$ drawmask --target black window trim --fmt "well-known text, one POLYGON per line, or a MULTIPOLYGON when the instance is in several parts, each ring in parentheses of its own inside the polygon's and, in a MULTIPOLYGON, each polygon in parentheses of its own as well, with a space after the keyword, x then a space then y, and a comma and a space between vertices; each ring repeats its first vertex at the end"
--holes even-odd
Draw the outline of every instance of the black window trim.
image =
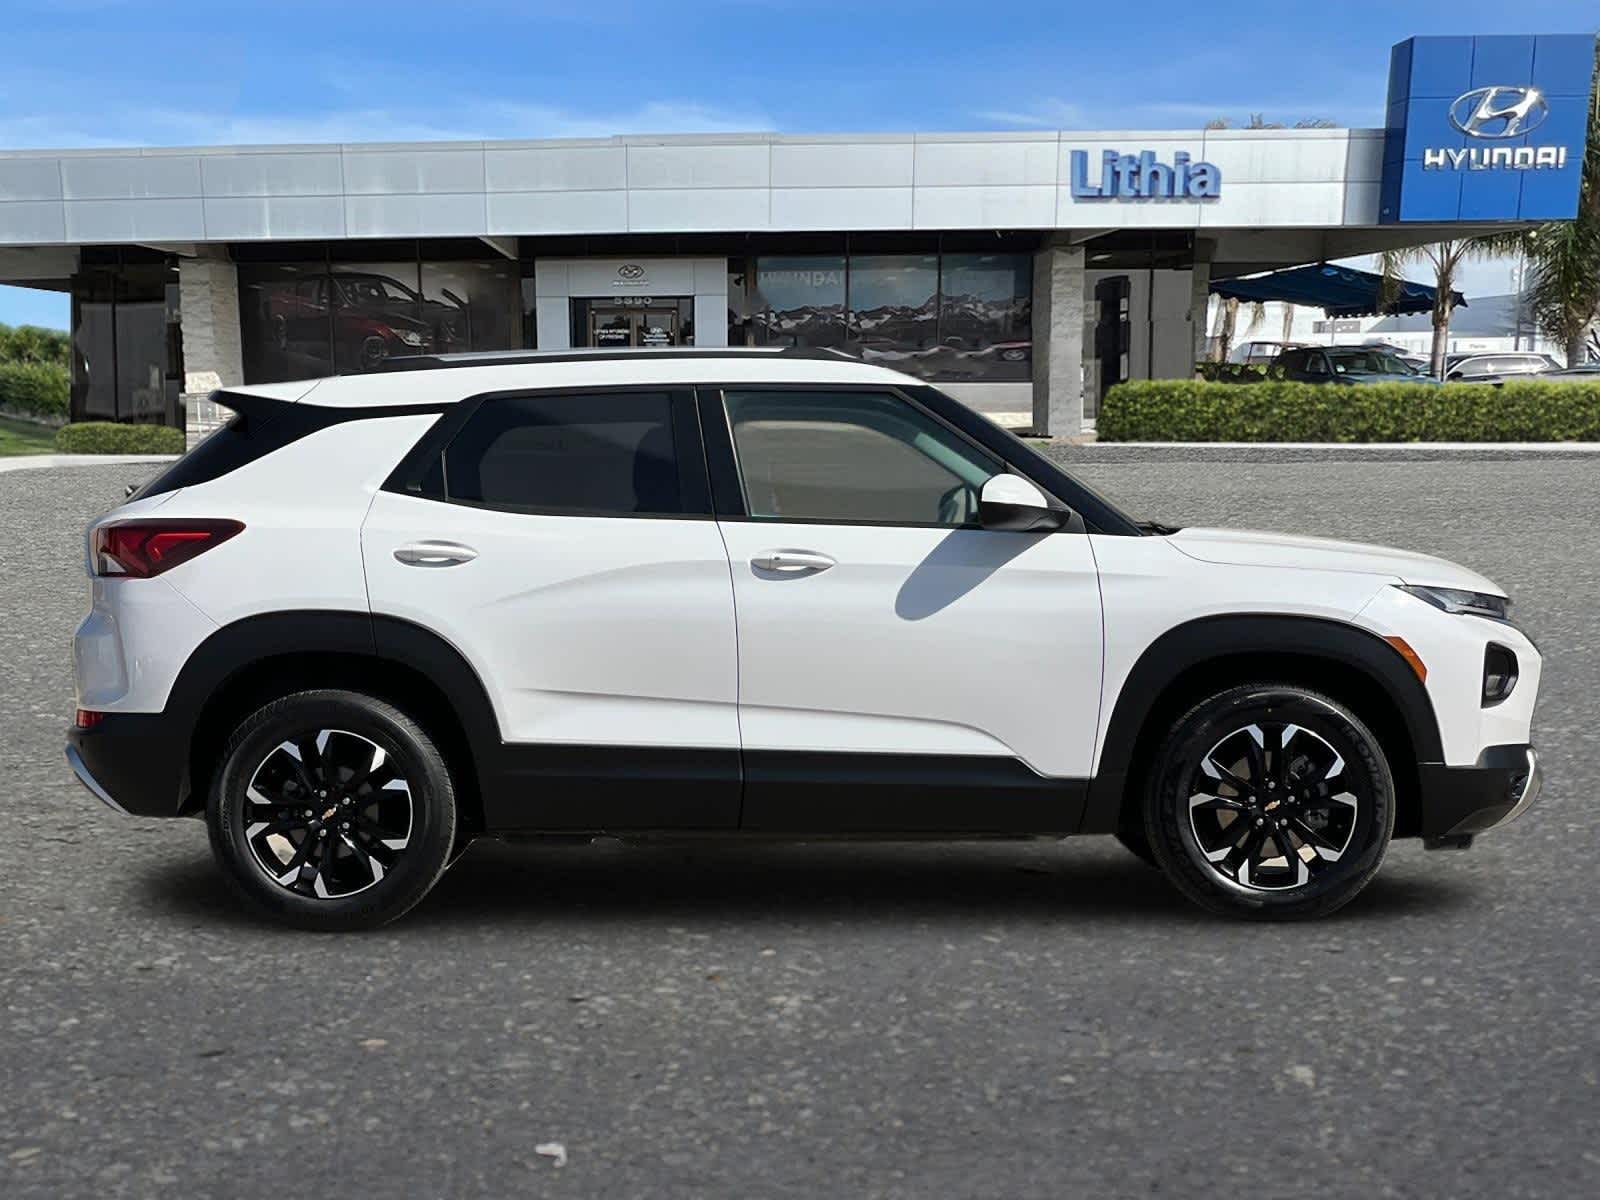
POLYGON ((479 394, 462 399, 409 450, 382 485, 382 490, 433 502, 517 515, 647 520, 714 520, 709 480, 692 385, 672 383, 510 389, 479 394), (596 396, 618 394, 668 396, 674 456, 678 472, 683 512, 620 512, 615 510, 509 504, 465 499, 423 491, 422 480, 481 406, 500 400, 572 396, 596 396))
MULTIPOLYGON (((683 392, 697 419, 689 423, 697 434, 702 454, 680 457, 680 472, 688 468, 701 489, 696 494, 704 498, 694 511, 669 515, 600 513, 618 519, 747 520, 721 392, 726 388, 775 391, 851 391, 892 392, 931 415, 935 420, 1003 462, 1005 466, 1072 510, 1076 518, 1057 533, 1089 533, 1117 536, 1144 536, 1147 531, 1140 524, 1038 451, 926 382, 906 385, 832 382, 782 383, 751 381, 737 384, 719 383, 631 384, 557 388, 521 388, 482 393, 445 406, 446 412, 402 459, 384 483, 383 490, 442 502, 463 503, 422 495, 419 484, 433 460, 483 401, 500 397, 552 394, 596 395, 613 392, 683 392), (691 470, 697 461, 705 473, 691 470)), ((675 408, 674 446, 679 455, 679 427, 675 408)), ((548 515, 586 515, 569 510, 556 510, 548 515)), ((825 523, 875 525, 879 522, 840 522, 825 523)), ((927 528, 948 529, 952 526, 929 524, 927 528)))

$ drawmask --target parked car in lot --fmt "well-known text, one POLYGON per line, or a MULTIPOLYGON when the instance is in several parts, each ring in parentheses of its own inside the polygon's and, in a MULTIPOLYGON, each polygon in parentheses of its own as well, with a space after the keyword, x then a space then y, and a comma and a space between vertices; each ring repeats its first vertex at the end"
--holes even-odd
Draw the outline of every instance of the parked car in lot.
POLYGON ((378 373, 216 392, 238 417, 87 530, 91 609, 74 638, 77 709, 66 752, 72 771, 99 800, 130 815, 204 817, 221 869, 244 901, 290 924, 333 929, 376 925, 410 909, 475 837, 992 838, 1112 833, 1206 909, 1248 917, 1318 917, 1346 904, 1374 876, 1393 836, 1459 846, 1527 809, 1541 789, 1529 728, 1541 674, 1541 654, 1510 620, 1504 590, 1472 570, 1422 554, 1293 535, 1163 526, 1135 519, 1024 444, 921 381, 826 351, 680 351, 442 356, 392 360, 378 373))
POLYGON ((1305 347, 1287 351, 1272 365, 1271 372, 1274 376, 1305 382, 1320 383, 1433 382, 1429 377, 1420 375, 1398 357, 1386 351, 1369 347, 1336 346, 1332 347, 1305 347))
POLYGON ((1557 369, 1561 366, 1548 355, 1530 352, 1493 352, 1493 353, 1451 354, 1446 357, 1445 382, 1496 382, 1509 377, 1526 376, 1557 369))

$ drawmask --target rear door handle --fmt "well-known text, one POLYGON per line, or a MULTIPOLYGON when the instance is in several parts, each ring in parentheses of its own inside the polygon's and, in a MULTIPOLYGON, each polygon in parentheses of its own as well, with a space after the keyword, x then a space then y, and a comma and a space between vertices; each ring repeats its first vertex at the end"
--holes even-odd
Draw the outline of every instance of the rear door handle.
POLYGON ((428 567, 439 567, 459 565, 471 561, 477 557, 477 553, 473 548, 449 541, 430 540, 413 543, 399 547, 393 553, 395 559, 405 565, 428 567))
POLYGON ((763 552, 751 558, 751 566, 761 570, 785 574, 817 573, 828 569, 836 564, 836 560, 825 554, 811 551, 783 549, 763 552))

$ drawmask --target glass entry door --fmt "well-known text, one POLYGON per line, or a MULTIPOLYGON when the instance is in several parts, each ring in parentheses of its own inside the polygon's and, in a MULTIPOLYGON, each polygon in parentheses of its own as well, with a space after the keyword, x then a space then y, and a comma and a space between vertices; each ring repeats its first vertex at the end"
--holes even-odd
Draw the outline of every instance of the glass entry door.
POLYGON ((676 308, 653 308, 596 305, 589 310, 588 346, 599 348, 671 347, 679 345, 679 314, 676 308))

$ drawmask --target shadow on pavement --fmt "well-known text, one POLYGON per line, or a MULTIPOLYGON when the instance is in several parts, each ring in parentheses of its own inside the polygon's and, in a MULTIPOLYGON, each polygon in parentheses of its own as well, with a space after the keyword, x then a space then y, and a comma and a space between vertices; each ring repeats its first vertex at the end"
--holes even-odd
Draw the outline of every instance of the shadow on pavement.
MULTIPOLYGON (((481 842, 473 846, 420 905, 400 921, 393 930, 563 922, 575 925, 707 920, 760 922, 817 919, 860 923, 938 920, 952 923, 1061 922, 1085 926, 1147 922, 1167 927, 1221 924, 1234 929, 1259 928, 1211 917, 1190 906, 1158 873, 1116 850, 1029 844, 861 844, 536 845, 481 842)), ((188 918, 260 926, 231 895, 209 857, 163 866, 140 881, 147 904, 188 918)), ((1455 909, 1473 903, 1471 884, 1409 877, 1394 864, 1332 922, 1366 924, 1455 909)))

